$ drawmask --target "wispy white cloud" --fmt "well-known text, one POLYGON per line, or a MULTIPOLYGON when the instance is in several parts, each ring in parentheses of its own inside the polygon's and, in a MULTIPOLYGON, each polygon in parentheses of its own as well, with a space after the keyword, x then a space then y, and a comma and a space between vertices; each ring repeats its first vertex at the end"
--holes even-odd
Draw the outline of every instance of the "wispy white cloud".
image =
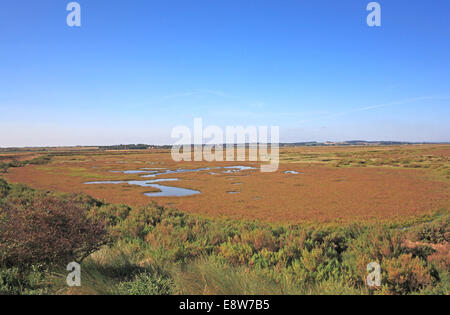
POLYGON ((369 106, 362 107, 351 110, 338 113, 331 115, 332 116, 340 116, 349 114, 357 112, 361 112, 380 108, 390 107, 394 106, 403 105, 420 101, 431 100, 449 100, 450 98, 449 96, 425 96, 423 97, 416 97, 388 103, 380 104, 369 106))
MULTIPOLYGON (((404 105, 420 101, 433 100, 450 100, 450 96, 424 96, 422 97, 417 97, 386 103, 360 107, 345 111, 323 115, 320 116, 321 119, 326 118, 331 118, 343 116, 355 113, 373 110, 381 108, 385 108, 390 107, 404 105)), ((306 120, 302 122, 307 122, 306 120)))
POLYGON ((222 91, 217 90, 199 89, 198 90, 190 91, 182 93, 167 95, 162 98, 167 99, 172 99, 179 98, 194 97, 213 96, 227 98, 231 98, 232 96, 222 91))

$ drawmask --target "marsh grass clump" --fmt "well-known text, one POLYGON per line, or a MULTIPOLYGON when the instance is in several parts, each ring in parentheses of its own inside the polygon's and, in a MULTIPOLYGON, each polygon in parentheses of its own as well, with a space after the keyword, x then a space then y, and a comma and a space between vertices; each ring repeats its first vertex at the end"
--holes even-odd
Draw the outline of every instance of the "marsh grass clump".
MULTIPOLYGON (((204 294, 221 295, 255 295, 278 294, 286 294, 287 287, 285 283, 278 282, 269 275, 258 269, 253 269, 243 266, 237 266, 215 256, 209 256, 200 258, 185 265, 179 266, 173 269, 170 273, 173 275, 176 292, 180 294, 187 294, 200 295, 204 294)), ((291 288, 293 293, 295 290, 291 288)))
POLYGON ((4 198, 8 195, 11 188, 10 186, 4 179, 0 178, 0 199, 4 198))
POLYGON ((173 292, 173 283, 170 277, 166 277, 159 275, 155 275, 151 273, 144 272, 135 275, 131 281, 123 282, 119 283, 119 294, 130 295, 171 295, 173 292))
POLYGON ((446 243, 450 242, 450 216, 443 216, 432 222, 423 223, 411 230, 409 234, 410 238, 416 241, 438 244, 446 243))
POLYGON ((51 161, 52 157, 52 155, 48 154, 49 155, 44 155, 34 158, 30 160, 21 160, 13 159, 12 161, 0 163, 0 173, 5 173, 7 172, 9 168, 16 168, 25 166, 29 164, 34 165, 42 165, 47 164, 51 161))
POLYGON ((28 163, 32 165, 43 165, 47 164, 51 161, 52 157, 51 155, 42 155, 44 156, 40 156, 29 161, 28 163))

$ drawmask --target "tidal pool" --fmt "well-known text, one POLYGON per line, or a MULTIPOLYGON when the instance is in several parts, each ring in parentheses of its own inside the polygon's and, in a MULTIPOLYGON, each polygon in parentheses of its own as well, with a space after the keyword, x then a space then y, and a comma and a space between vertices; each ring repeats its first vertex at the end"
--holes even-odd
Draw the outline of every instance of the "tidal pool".
MULTIPOLYGON (((152 187, 160 190, 160 192, 153 192, 145 193, 146 196, 151 197, 185 197, 200 194, 202 193, 200 191, 183 188, 161 185, 155 183, 163 182, 178 181, 178 178, 169 178, 167 179, 139 180, 123 181, 96 181, 83 183, 88 185, 103 184, 123 184, 134 185, 144 187, 152 187)), ((161 175, 187 173, 205 171, 210 171, 212 168, 186 169, 181 169, 171 170, 163 168, 143 168, 139 170, 114 171, 110 171, 114 173, 133 174, 141 174, 140 178, 153 178, 161 175)), ((226 169, 225 173, 235 173, 247 170, 252 170, 257 168, 246 166, 232 166, 228 167, 216 167, 213 169, 226 169)), ((219 175, 219 173, 210 172, 211 175, 219 175)), ((241 192, 226 192, 232 194, 241 192)))
POLYGON ((153 173, 157 173, 157 171, 138 170, 129 170, 125 171, 112 171, 110 172, 115 173, 132 174, 142 174, 153 173))
POLYGON ((123 184, 134 185, 144 187, 152 187, 161 190, 160 192, 154 192, 144 193, 144 195, 151 197, 183 197, 195 195, 202 193, 199 191, 183 188, 168 186, 160 185, 154 183, 161 182, 178 181, 178 178, 173 178, 171 179, 161 179, 138 181, 100 181, 90 182, 84 183, 89 185, 98 184, 123 184))

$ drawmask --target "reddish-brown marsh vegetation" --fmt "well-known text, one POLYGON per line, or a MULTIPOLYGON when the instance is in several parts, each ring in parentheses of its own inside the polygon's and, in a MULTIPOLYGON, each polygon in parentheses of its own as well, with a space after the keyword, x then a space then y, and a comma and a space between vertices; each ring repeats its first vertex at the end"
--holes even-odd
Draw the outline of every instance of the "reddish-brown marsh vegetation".
POLYGON ((257 219, 272 222, 306 223, 315 222, 392 221, 401 218, 431 213, 437 210, 448 209, 450 197, 448 174, 450 146, 421 146, 375 147, 292 147, 282 148, 280 169, 274 173, 262 173, 257 169, 228 174, 210 175, 216 166, 247 165, 258 167, 257 163, 241 162, 184 162, 176 163, 172 161, 169 150, 148 150, 140 152, 117 151, 90 153, 83 153, 55 156, 48 165, 29 165, 25 167, 12 169, 4 176, 11 182, 25 183, 37 188, 67 192, 83 192, 108 202, 135 205, 147 204, 151 201, 188 212, 214 217, 230 217, 236 219, 257 219), (209 166, 210 171, 161 175, 157 178, 179 178, 178 182, 167 182, 163 185, 187 188, 201 191, 200 195, 185 197, 146 197, 144 193, 158 190, 150 187, 142 187, 120 184, 84 185, 86 181, 109 180, 142 180, 138 174, 111 173, 120 170, 136 170, 144 168, 195 169, 209 166), (300 174, 286 174, 285 171, 295 171, 300 174))

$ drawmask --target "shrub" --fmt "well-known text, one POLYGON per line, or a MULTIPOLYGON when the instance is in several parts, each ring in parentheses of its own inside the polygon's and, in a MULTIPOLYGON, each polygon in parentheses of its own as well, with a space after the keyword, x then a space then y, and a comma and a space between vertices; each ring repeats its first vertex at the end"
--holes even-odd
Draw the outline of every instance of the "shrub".
POLYGON ((25 161, 19 161, 16 160, 12 161, 8 163, 8 167, 13 168, 22 167, 24 166, 29 162, 25 161))
POLYGON ((418 257, 424 261, 427 261, 427 258, 434 253, 435 253, 435 251, 432 247, 425 245, 419 245, 407 249, 407 253, 411 253, 413 257, 418 257))
POLYGON ((48 155, 44 155, 46 156, 40 156, 29 161, 30 164, 35 165, 41 165, 48 164, 51 160, 52 157, 48 155))
POLYGON ((397 257, 408 250, 403 247, 404 237, 399 231, 392 231, 385 228, 376 227, 367 229, 364 233, 360 234, 357 238, 350 242, 346 251, 342 253, 342 267, 344 271, 344 276, 346 280, 353 285, 359 287, 365 286, 367 273, 367 265, 372 262, 377 262, 382 264, 383 260, 397 257))
POLYGON ((242 234, 241 238, 243 243, 245 243, 252 247, 254 250, 259 251, 265 248, 271 251, 277 250, 276 240, 270 230, 266 230, 258 229, 251 232, 247 232, 242 234))
POLYGON ((450 221, 450 217, 446 217, 435 222, 427 223, 421 225, 412 232, 410 236, 417 241, 421 241, 436 244, 441 243, 450 242, 450 229, 449 225, 450 221))
POLYGON ((326 258, 323 254, 321 249, 317 248, 315 248, 310 251, 303 251, 302 254, 301 263, 304 269, 309 273, 315 273, 318 269, 321 264, 325 262, 326 258))
POLYGON ((431 263, 439 269, 447 273, 450 273, 450 244, 446 242, 446 244, 435 246, 436 250, 432 254, 427 257, 427 261, 431 263))
POLYGON ((116 226, 120 222, 126 219, 130 212, 131 208, 125 205, 105 205, 98 207, 96 206, 91 208, 89 215, 94 218, 100 220, 105 221, 108 226, 116 226))
POLYGON ((171 279, 167 277, 160 275, 153 275, 150 273, 138 273, 132 281, 124 282, 119 283, 119 290, 120 294, 133 295, 168 295, 172 294, 173 288, 173 283, 171 279))
POLYGON ((33 264, 48 265, 61 263, 65 265, 72 261, 80 262, 107 242, 107 234, 104 223, 96 222, 87 218, 87 214, 78 203, 68 201, 64 201, 55 197, 47 196, 41 198, 36 198, 28 205, 15 205, 6 203, 1 205, 0 238, 0 264, 9 267, 25 267, 33 264))
POLYGON ((5 198, 8 194, 11 188, 10 187, 6 181, 4 179, 0 178, 0 199, 3 198, 5 198))
POLYGON ((425 265, 419 258, 413 258, 411 254, 401 254, 398 258, 386 259, 382 267, 386 270, 383 272, 384 276, 382 281, 387 283, 382 285, 383 287, 383 292, 391 294, 407 294, 419 291, 419 290, 423 289, 432 284, 433 280, 430 274, 430 270, 425 265))
POLYGON ((252 248, 248 244, 236 243, 226 242, 228 243, 222 243, 218 250, 220 255, 226 259, 231 264, 236 266, 242 264, 247 264, 250 260, 253 254, 252 248))
POLYGON ((43 280, 45 275, 37 269, 40 269, 32 265, 30 270, 24 273, 16 267, 10 268, 0 268, 0 295, 30 295, 43 294, 47 293, 48 288, 46 284, 43 280))

